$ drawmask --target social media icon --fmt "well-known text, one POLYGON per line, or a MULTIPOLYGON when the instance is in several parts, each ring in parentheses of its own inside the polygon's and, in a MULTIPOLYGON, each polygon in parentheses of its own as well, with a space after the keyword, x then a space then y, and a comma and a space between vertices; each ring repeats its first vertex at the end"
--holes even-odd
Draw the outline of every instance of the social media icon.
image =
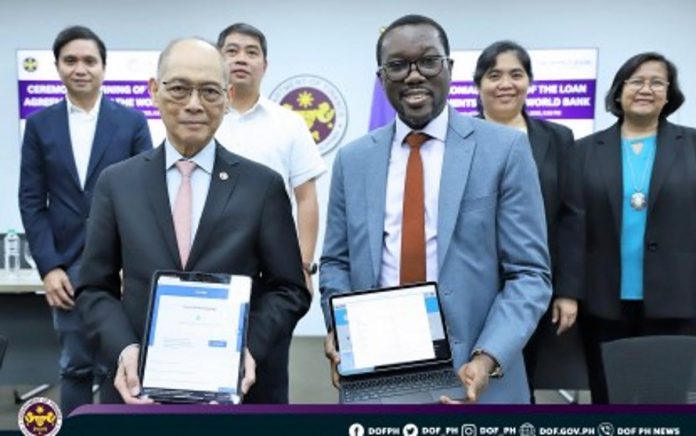
POLYGON ((464 436, 477 436, 478 434, 477 426, 474 424, 463 424, 461 428, 461 435, 464 436))
POLYGON ((418 436, 419 432, 418 428, 415 424, 411 423, 407 424, 403 427, 403 435, 406 436, 418 436))
POLYGON ((598 425, 598 431, 600 435, 601 436, 613 436, 615 431, 615 429, 612 423, 607 422, 603 422, 598 425))
POLYGON ((349 427, 348 432, 349 436, 364 436, 365 432, 365 428, 359 423, 354 423, 349 427))
POLYGON ((536 429, 532 424, 527 422, 527 423, 522 424, 519 428, 519 435, 522 436, 536 436, 536 429))

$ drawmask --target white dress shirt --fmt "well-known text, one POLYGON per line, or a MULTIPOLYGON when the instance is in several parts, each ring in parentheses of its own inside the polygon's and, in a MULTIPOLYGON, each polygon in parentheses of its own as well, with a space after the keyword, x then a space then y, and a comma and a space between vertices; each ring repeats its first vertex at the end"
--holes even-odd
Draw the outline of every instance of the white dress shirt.
POLYGON ((70 137, 74 160, 81 187, 84 189, 96 128, 102 96, 101 92, 94 106, 91 111, 87 111, 73 104, 68 96, 66 96, 70 137))
MULTIPOLYGON (((405 137, 413 130, 397 117, 395 134, 391 149, 388 171, 385 210, 384 234, 379 283, 381 287, 394 286, 398 285, 400 280, 400 261, 401 249, 403 204, 406 170, 410 147, 404 143, 405 137)), ((439 190, 449 114, 447 105, 444 110, 423 129, 418 131, 428 134, 431 138, 421 146, 420 151, 423 164, 425 213, 426 261, 426 278, 430 281, 436 281, 438 276, 437 251, 437 231, 439 190)))
POLYGON ((196 167, 191 174, 192 199, 191 242, 191 246, 193 244, 208 193, 215 161, 215 143, 213 139, 200 151, 196 155, 189 159, 184 158, 173 146, 167 138, 164 143, 165 151, 165 164, 168 193, 171 211, 173 215, 174 204, 182 178, 180 171, 176 168, 175 163, 179 160, 189 160, 195 163, 196 167))

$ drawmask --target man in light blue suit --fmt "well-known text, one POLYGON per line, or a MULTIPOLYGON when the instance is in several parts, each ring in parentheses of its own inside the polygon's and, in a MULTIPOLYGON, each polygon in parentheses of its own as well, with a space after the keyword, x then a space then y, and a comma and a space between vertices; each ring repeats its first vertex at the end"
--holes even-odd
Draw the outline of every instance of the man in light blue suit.
MULTIPOLYGON (((331 326, 328 302, 330 295, 425 280, 437 280, 451 344, 455 369, 467 389, 467 399, 442 398, 442 402, 528 403, 530 398, 522 355, 523 348, 547 306, 551 295, 550 273, 543 204, 537 173, 526 136, 521 132, 463 116, 446 105, 452 68, 447 37, 440 25, 425 16, 409 15, 396 20, 383 32, 377 44, 378 72, 386 93, 399 116, 392 124, 374 131, 339 150, 334 163, 320 276, 320 287, 327 326, 331 326), (411 136, 421 136, 424 142, 412 141, 411 136)), ((325 341, 327 357, 331 360, 335 385, 337 381, 335 368, 339 360, 330 331, 325 341)))
POLYGON ((22 219, 31 251, 42 279, 47 301, 53 310, 54 325, 60 341, 61 409, 66 416, 79 405, 92 402, 93 350, 86 342, 79 314, 75 311, 73 293, 77 286, 77 273, 85 242, 86 225, 90 212, 93 191, 98 177, 106 167, 152 148, 150 134, 145 117, 140 113, 110 101, 101 92, 106 62, 106 49, 101 39, 87 27, 73 26, 62 30, 55 39, 53 47, 57 71, 67 91, 67 98, 28 117, 23 140, 20 176, 19 202, 22 219))

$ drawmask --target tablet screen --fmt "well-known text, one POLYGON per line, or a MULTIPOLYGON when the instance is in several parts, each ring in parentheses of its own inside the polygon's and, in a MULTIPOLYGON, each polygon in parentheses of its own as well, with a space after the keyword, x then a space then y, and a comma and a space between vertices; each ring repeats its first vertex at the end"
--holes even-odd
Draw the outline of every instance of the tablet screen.
POLYGON ((171 390, 215 393, 238 403, 239 395, 240 372, 251 289, 251 279, 243 276, 225 276, 194 273, 182 273, 178 275, 159 274, 156 278, 150 306, 150 314, 143 360, 142 382, 145 395, 154 390, 171 390))

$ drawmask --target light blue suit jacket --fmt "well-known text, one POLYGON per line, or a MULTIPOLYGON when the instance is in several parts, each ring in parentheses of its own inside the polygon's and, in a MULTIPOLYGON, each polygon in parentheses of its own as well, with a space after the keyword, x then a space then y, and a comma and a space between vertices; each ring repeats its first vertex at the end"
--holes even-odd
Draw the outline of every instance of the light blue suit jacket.
MULTIPOLYGON (((492 379, 480 399, 482 403, 528 403, 530 397, 521 351, 548 305, 552 292, 544 209, 537 173, 526 134, 481 120, 463 116, 450 109, 439 195, 437 247, 439 272, 438 281, 441 299, 456 369, 467 362, 474 348, 484 349, 498 360, 505 374, 502 379, 492 379)), ((377 287, 383 247, 384 215, 388 165, 395 127, 392 123, 364 136, 340 149, 334 162, 323 254, 321 259, 320 286, 325 319, 330 326, 328 300, 331 295, 377 287)))

